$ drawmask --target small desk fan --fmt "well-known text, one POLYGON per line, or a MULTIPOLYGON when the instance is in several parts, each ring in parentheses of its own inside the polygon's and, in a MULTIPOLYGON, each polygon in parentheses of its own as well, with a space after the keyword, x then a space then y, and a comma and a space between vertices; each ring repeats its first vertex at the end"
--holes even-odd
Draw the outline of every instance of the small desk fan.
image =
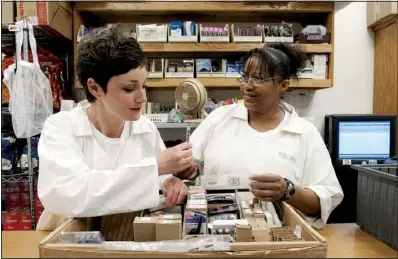
POLYGON ((183 115, 184 121, 187 120, 204 119, 207 115, 203 108, 207 100, 207 93, 205 88, 203 84, 199 80, 192 78, 188 79, 185 79, 181 84, 176 87, 175 94, 175 99, 179 107, 180 111, 183 115))

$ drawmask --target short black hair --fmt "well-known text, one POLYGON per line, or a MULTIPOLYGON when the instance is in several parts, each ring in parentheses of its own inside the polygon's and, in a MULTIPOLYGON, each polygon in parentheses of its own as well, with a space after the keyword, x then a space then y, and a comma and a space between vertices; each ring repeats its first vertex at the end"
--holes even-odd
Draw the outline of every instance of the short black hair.
POLYGON ((119 25, 110 25, 112 26, 103 27, 95 29, 91 32, 83 36, 79 43, 77 58, 77 76, 81 85, 83 86, 88 102, 95 102, 95 97, 88 91, 87 84, 87 80, 92 77, 106 93, 108 81, 114 76, 124 74, 133 69, 141 67, 146 67, 147 59, 141 47, 135 38, 132 37, 128 32, 121 29, 119 25))
POLYGON ((261 77, 268 77, 273 78, 280 77, 276 81, 280 82, 287 79, 298 79, 298 74, 300 69, 303 65, 307 58, 305 54, 296 46, 294 44, 282 43, 270 43, 261 48, 251 49, 244 57, 242 62, 246 65, 247 61, 253 58, 257 58, 259 62, 255 64, 252 62, 247 65, 248 71, 252 70, 254 64, 255 65, 260 64, 261 77))

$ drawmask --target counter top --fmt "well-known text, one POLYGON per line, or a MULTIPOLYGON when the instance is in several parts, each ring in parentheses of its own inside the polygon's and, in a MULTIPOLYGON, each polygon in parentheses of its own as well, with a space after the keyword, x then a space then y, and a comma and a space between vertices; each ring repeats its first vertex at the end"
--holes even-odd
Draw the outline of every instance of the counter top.
MULTIPOLYGON (((330 224, 318 232, 327 239, 328 245, 328 258, 397 258, 397 252, 360 229, 357 224, 330 224)), ((28 231, 2 231, 2 258, 39 258, 39 253, 38 248, 39 242, 50 232, 28 231)))

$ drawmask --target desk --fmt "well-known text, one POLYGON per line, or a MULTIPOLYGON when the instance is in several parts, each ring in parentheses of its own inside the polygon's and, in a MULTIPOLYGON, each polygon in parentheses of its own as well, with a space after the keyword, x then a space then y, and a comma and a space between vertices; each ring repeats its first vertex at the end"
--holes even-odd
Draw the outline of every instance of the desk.
MULTIPOLYGON (((332 224, 327 226, 318 232, 327 239, 328 245, 328 257, 337 258, 397 258, 397 252, 382 243, 361 230, 356 224, 332 224)), ((50 232, 24 231, 2 231, 2 258, 38 258, 39 254, 38 247, 40 240, 44 238, 50 232)))

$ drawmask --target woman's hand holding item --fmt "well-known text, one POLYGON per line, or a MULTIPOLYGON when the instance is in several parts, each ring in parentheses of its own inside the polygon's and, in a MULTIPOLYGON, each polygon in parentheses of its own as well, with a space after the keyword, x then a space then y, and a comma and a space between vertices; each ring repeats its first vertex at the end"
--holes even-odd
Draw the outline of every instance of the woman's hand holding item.
POLYGON ((192 166, 192 145, 188 142, 186 142, 181 144, 165 150, 158 153, 157 158, 159 175, 171 174, 177 172, 184 171, 192 166))
POLYGON ((184 202, 184 200, 188 192, 188 188, 183 181, 175 177, 169 177, 163 182, 162 189, 163 194, 168 204, 174 206, 178 205, 184 202))
POLYGON ((254 175, 248 178, 251 180, 250 185, 250 190, 257 199, 262 201, 271 202, 279 201, 285 194, 287 188, 287 184, 285 179, 278 175, 272 174, 265 174, 261 175, 254 175))

